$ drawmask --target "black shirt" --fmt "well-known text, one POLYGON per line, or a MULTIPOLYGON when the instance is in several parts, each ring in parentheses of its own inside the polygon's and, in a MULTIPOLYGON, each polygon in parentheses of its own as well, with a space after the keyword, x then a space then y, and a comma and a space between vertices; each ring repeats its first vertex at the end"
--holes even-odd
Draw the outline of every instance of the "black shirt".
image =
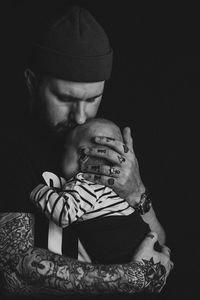
MULTIPOLYGON (((30 194, 34 187, 43 182, 42 173, 47 170, 59 174, 58 165, 58 160, 60 156, 61 147, 58 142, 53 140, 50 136, 44 133, 35 126, 34 123, 28 122, 26 126, 7 129, 5 131, 1 130, 1 143, 0 156, 1 174, 0 183, 1 189, 0 212, 24 212, 33 213, 35 218, 35 246, 47 249, 48 233, 49 222, 47 218, 42 215, 30 201, 30 194)), ((77 257, 77 236, 73 226, 71 226, 63 231, 63 237, 62 250, 65 255, 72 257, 77 257)))
MULTIPOLYGON (((1 193, 4 195, 1 198, 0 211, 5 212, 26 212, 33 213, 35 217, 35 246, 48 249, 48 243, 49 221, 45 216, 40 213, 30 200, 30 193, 38 184, 43 183, 42 173, 45 171, 50 171, 60 176, 59 163, 62 151, 62 143, 58 140, 53 139, 49 134, 45 133, 33 123, 28 123, 25 128, 16 128, 8 131, 2 135, 1 160, 1 193)), ((101 263, 121 263, 130 261, 134 251, 144 238, 149 231, 149 227, 135 211, 131 216, 107 217, 102 219, 85 221, 78 224, 73 224, 63 230, 62 241, 62 253, 67 256, 77 258, 78 252, 78 236, 84 244, 92 260, 101 263)))
MULTIPOLYGON (((42 173, 47 170, 59 175, 58 161, 61 154, 62 148, 59 144, 54 142, 51 138, 44 134, 32 125, 28 124, 25 128, 17 127, 1 132, 1 142, 0 157, 1 165, 1 189, 0 212, 26 212, 34 214, 35 220, 35 247, 48 249, 48 234, 49 220, 37 210, 30 200, 30 193, 38 184, 43 182, 42 173)), ((91 227, 89 222, 82 222, 85 224, 77 227, 72 225, 63 230, 62 253, 67 256, 76 258, 78 249, 78 235, 87 235, 88 229, 101 232, 101 235, 107 231, 107 224, 113 231, 120 230, 120 227, 114 229, 116 219, 113 218, 113 223, 108 218, 104 224, 104 231, 102 231, 102 222, 94 222, 91 227)), ((137 227, 139 219, 140 227, 136 229, 138 230, 137 243, 139 244, 149 230, 147 224, 141 221, 138 215, 133 218, 127 218, 127 223, 129 227, 129 233, 127 237, 131 238, 131 228, 132 220, 137 227)), ((123 295, 111 295, 105 296, 98 295, 95 299, 129 299, 133 296, 123 295)), ((112 252, 108 253, 109 248, 104 248, 108 255, 103 257, 103 263, 107 263, 107 257, 112 257, 112 252)), ((127 260, 127 253, 119 262, 123 262, 125 256, 127 260)), ((82 299, 82 297, 74 297, 69 299, 82 299)), ((95 297, 83 297, 83 299, 92 299, 95 297)), ((116 263, 118 259, 114 259, 113 263, 116 263)), ((103 235, 101 239, 107 238, 103 235)), ((108 240, 110 235, 108 234, 108 240)))

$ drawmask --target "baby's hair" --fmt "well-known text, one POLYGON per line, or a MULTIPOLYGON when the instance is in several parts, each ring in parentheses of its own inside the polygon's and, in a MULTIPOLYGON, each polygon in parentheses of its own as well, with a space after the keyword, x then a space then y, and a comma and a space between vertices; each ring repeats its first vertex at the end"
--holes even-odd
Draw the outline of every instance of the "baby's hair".
POLYGON ((111 133, 114 135, 112 137, 116 139, 121 141, 123 140, 120 128, 112 121, 107 119, 101 118, 93 118, 95 119, 90 119, 83 125, 91 124, 89 123, 93 124, 97 123, 95 124, 109 125, 109 129, 111 129, 111 133))
POLYGON ((95 118, 87 120, 83 125, 78 125, 75 129, 74 135, 72 132, 72 138, 71 142, 76 142, 73 140, 75 136, 79 141, 79 138, 83 139, 84 138, 90 142, 91 143, 93 143, 93 139, 95 135, 101 135, 104 136, 116 139, 117 140, 123 141, 123 140, 120 128, 112 121, 107 119, 101 118, 95 118), (104 135, 104 130, 106 131, 104 135), (98 128, 99 126, 99 130, 98 132, 98 128), (95 130, 95 134, 94 133, 95 130))

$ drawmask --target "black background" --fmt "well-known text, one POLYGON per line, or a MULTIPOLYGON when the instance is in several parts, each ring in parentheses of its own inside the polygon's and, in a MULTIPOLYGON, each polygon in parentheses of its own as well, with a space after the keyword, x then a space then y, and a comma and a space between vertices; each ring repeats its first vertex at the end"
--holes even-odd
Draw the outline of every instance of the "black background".
POLYGON ((198 45, 200 27, 197 7, 192 6, 176 7, 167 3, 160 6, 144 3, 140 7, 132 4, 132 1, 23 1, 10 1, 1 1, 1 72, 1 130, 6 130, 15 123, 23 121, 25 111, 23 107, 27 100, 24 92, 23 71, 26 65, 27 53, 27 41, 30 39, 44 17, 62 11, 67 4, 78 4, 89 9, 108 34, 114 51, 114 61, 112 77, 106 86, 104 96, 100 110, 100 114, 118 123, 122 128, 127 125, 131 127, 134 141, 134 148, 139 162, 142 179, 153 195, 155 209, 167 235, 167 245, 172 249, 172 256, 175 266, 160 297, 164 299, 187 298, 196 294, 200 270, 199 256, 200 252, 199 239, 200 233, 199 218, 199 177, 195 172, 197 161, 197 151, 196 147, 199 136, 197 121, 199 117, 198 106, 200 95, 200 59, 198 45))

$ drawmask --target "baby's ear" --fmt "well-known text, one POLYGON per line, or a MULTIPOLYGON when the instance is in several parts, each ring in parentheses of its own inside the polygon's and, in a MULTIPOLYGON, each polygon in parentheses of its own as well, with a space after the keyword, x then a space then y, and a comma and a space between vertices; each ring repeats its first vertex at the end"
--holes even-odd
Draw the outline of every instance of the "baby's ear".
POLYGON ((55 188, 57 188, 61 189, 64 183, 65 183, 65 179, 59 176, 58 176, 51 172, 46 172, 48 171, 44 172, 43 172, 42 176, 44 179, 44 180, 48 186, 55 188))

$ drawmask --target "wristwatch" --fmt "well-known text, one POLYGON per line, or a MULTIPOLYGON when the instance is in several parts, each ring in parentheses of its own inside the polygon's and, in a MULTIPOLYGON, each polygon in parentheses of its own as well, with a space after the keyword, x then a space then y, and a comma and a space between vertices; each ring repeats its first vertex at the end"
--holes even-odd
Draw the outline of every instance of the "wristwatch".
POLYGON ((152 200, 150 195, 148 191, 147 193, 147 189, 141 196, 140 201, 133 207, 141 214, 139 215, 143 215, 149 211, 152 205, 152 200))

